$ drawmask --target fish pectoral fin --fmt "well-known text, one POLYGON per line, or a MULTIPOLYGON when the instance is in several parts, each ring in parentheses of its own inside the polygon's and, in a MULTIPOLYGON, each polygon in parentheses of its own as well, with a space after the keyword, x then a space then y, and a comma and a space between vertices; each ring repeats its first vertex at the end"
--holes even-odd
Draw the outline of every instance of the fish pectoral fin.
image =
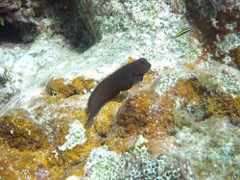
POLYGON ((140 82, 138 82, 134 84, 133 85, 129 90, 130 93, 135 93, 140 91, 140 82))
POLYGON ((133 86, 133 81, 131 80, 127 80, 123 82, 122 81, 122 85, 120 91, 125 91, 129 89, 133 86))
POLYGON ((143 74, 139 75, 133 75, 132 80, 133 78, 133 84, 140 83, 143 79, 143 74))

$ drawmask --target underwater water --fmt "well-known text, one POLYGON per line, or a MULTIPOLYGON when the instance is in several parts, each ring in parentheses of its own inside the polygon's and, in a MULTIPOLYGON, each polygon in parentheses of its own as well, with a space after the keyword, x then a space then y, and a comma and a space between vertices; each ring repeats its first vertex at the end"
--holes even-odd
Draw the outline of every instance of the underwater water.
POLYGON ((102 1, 98 0, 76 1, 26 1, 17 0, 13 3, 3 0, 0 5, 0 180, 29 179, 45 180, 50 179, 133 180, 181 179, 234 180, 240 179, 240 30, 240 1, 168 0, 121 0, 102 1), (133 66, 129 64, 143 57, 152 67, 133 66), (86 127, 89 112, 94 111, 93 123, 86 127), (89 99, 97 86, 94 95, 89 99))

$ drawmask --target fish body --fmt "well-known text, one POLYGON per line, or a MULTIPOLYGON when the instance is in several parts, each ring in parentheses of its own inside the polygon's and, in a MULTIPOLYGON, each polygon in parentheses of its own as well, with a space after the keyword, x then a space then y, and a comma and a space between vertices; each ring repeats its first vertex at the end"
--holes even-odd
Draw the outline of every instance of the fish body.
POLYGON ((172 38, 174 39, 179 37, 192 30, 189 28, 186 29, 184 29, 178 33, 174 36, 172 38))
POLYGON ((150 69, 151 65, 146 59, 142 58, 141 58, 137 60, 124 66, 117 70, 109 76, 99 83, 90 96, 88 102, 87 106, 88 110, 88 119, 85 125, 85 128, 89 128, 93 122, 94 118, 100 110, 105 104, 116 96, 122 91, 125 91, 129 89, 135 84, 141 81, 142 81, 144 74, 150 69))

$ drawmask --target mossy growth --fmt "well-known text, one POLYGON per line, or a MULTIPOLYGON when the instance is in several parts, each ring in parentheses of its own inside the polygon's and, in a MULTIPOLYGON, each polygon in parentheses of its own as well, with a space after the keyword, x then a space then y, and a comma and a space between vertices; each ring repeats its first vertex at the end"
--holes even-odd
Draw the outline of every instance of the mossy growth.
POLYGON ((91 149, 100 145, 101 140, 94 128, 86 132, 83 126, 84 122, 86 121, 87 117, 85 110, 78 107, 71 106, 71 101, 72 103, 77 100, 69 97, 65 99, 60 99, 50 104, 44 104, 36 109, 35 109, 37 113, 37 117, 39 120, 48 118, 47 123, 43 125, 50 130, 50 136, 55 145, 56 145, 59 152, 60 153, 63 166, 61 168, 65 167, 72 168, 79 165, 79 163, 83 161, 87 157, 91 150, 91 149), (70 104, 65 106, 61 105, 67 102, 70 104), (50 111, 50 117, 48 115, 50 111), (57 114, 57 116, 54 115, 57 114))
POLYGON ((211 116, 228 117, 231 123, 239 126, 240 113, 240 97, 233 98, 232 96, 221 91, 218 86, 210 85, 204 81, 200 81, 200 79, 194 78, 188 80, 180 79, 177 85, 171 88, 160 97, 158 94, 152 91, 141 91, 140 94, 134 96, 126 100, 120 108, 118 112, 116 120, 112 124, 111 129, 106 138, 106 143, 110 149, 119 152, 126 152, 132 147, 138 135, 142 135, 147 139, 153 139, 158 140, 164 137, 168 137, 176 133, 175 127, 180 127, 186 126, 191 127, 196 121, 203 121, 211 117, 211 116))
POLYGON ((91 90, 95 85, 94 86, 94 81, 91 79, 87 79, 83 77, 78 77, 74 79, 73 79, 71 83, 68 84, 66 83, 64 78, 54 78, 52 79, 48 82, 46 90, 49 95, 54 96, 61 98, 66 98, 71 96, 77 94, 81 95, 91 90))
POLYGON ((230 95, 223 93, 217 93, 219 94, 211 95, 207 99, 207 105, 208 103, 207 109, 207 113, 210 114, 217 116, 225 116, 229 118, 230 122, 234 125, 240 126, 240 96, 234 98, 230 95))
POLYGON ((59 99, 50 103, 46 100, 40 98, 34 101, 37 105, 37 111, 32 104, 31 108, 32 112, 37 112, 30 115, 25 110, 21 109, 12 110, 8 112, 2 117, 0 119, 0 126, 2 130, 0 133, 0 166, 3 167, 4 173, 0 172, 3 177, 11 177, 11 179, 18 179, 17 177, 24 179, 38 179, 42 177, 46 179, 60 179, 65 177, 65 175, 83 175, 83 170, 84 162, 91 150, 95 147, 100 146, 101 139, 95 132, 94 136, 91 131, 85 133, 83 126, 78 119, 85 120, 81 117, 87 118, 81 113, 86 110, 83 109, 71 108, 71 106, 61 106, 61 105, 74 99, 69 100, 69 98, 59 99), (84 139, 85 134, 87 138, 86 142, 79 140, 84 139), (33 121, 39 122, 39 124, 34 123, 33 121), (10 165, 13 170, 9 169, 10 165), (57 113, 57 117, 53 115, 57 113), (55 108, 60 106, 62 108, 55 108), (27 159, 28 156, 31 159, 27 159))

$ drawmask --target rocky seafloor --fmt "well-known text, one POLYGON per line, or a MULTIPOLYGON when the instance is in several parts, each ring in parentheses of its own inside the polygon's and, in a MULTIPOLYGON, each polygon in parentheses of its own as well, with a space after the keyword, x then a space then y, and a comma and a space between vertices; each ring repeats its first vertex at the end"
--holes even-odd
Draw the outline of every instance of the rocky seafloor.
POLYGON ((155 0, 148 1, 132 0, 83 0, 58 1, 18 0, 14 1, 2 0, 0 4, 0 180, 28 179, 45 180, 65 179, 120 180, 145 180, 180 179, 235 180, 240 179, 240 35, 240 1, 191 0, 185 1, 165 0, 161 1, 155 0), (145 74, 139 90, 124 91, 105 105, 95 118, 92 127, 84 129, 87 118, 87 102, 90 95, 99 82, 120 67, 139 58, 146 58, 151 65, 151 69, 145 74), (189 31, 179 37, 175 35, 184 30, 189 31))

